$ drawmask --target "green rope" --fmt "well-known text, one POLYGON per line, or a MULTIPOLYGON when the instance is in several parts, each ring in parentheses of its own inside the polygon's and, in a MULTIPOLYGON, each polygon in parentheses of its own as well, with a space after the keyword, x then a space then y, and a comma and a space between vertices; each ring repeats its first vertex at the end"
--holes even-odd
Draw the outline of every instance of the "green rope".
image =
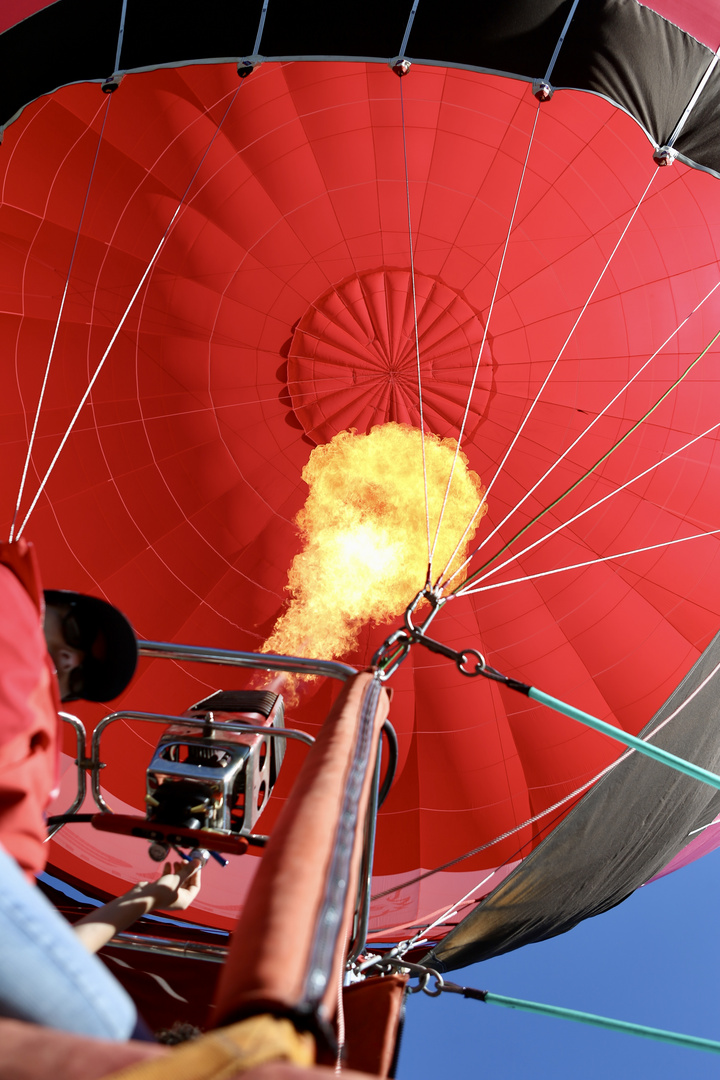
POLYGON ((720 789, 720 776, 673 754, 651 743, 623 731, 617 727, 557 699, 533 687, 528 687, 526 691, 530 698, 588 726, 676 770, 686 774, 717 789, 720 789))
MULTIPOLYGON (((621 1032, 651 1039, 679 1046, 707 1051, 720 1054, 720 1042, 710 1039, 673 1032, 640 1024, 614 1019, 572 1009, 544 1004, 484 991, 474 991, 469 988, 462 988, 462 992, 465 997, 482 1000, 488 1003, 587 1024, 608 1030, 621 1032)), ((442 989, 451 989, 447 983, 442 989)))
POLYGON ((490 558, 463 582, 454 588, 448 595, 454 595, 469 586, 520 537, 571 493, 611 456, 637 428, 649 418, 652 414, 685 378, 694 367, 708 352, 720 336, 719 330, 705 348, 690 364, 687 368, 638 421, 630 427, 626 433, 576 481, 533 518, 490 558))

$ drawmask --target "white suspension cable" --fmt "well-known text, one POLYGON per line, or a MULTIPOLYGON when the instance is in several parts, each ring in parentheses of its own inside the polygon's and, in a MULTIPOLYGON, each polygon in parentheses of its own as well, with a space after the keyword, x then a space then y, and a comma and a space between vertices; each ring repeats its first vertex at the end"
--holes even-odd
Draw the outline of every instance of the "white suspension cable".
POLYGON ((176 208, 112 336, 95 370, 75 412, 62 438, 59 446, 40 484, 31 504, 17 533, 19 539, 48 481, 64 447, 86 402, 112 348, 135 302, 158 258, 160 253, 185 202, 187 196, 243 84, 242 81, 233 94, 230 101, 182 195, 176 208))
MULTIPOLYGON (((107 95, 105 106, 105 113, 102 123, 92 167, 89 178, 66 276, 65 282, 39 396, 19 488, 8 540, 13 541, 15 526, 19 512, 35 441, 40 417, 60 326, 83 222, 109 110, 111 95, 107 95)), ((98 109, 93 120, 101 110, 98 109)))
MULTIPOLYGON (((443 588, 447 588, 458 574, 467 566, 468 562, 480 552, 534 493, 537 489, 552 473, 637 379, 668 344, 701 308, 720 286, 720 279, 712 288, 661 344, 587 426, 546 471, 520 500, 479 544, 461 567, 441 584, 443 588)), ((472 525, 472 520, 463 536, 461 544, 472 525)))
MULTIPOLYGON (((476 581, 481 582, 524 555, 566 528, 585 515, 617 495, 631 485, 653 471, 720 427, 720 421, 690 440, 685 444, 636 475, 597 501, 531 544, 522 550, 496 566, 491 568, 476 581)), ((460 589, 455 595, 464 595, 464 590, 460 589)))
MULTIPOLYGON (((526 152, 503 248, 500 263, 497 274, 474 370, 447 484, 439 517, 429 561, 431 567, 439 536, 441 526, 448 500, 453 477, 475 388, 482 356, 489 330, 512 231, 523 186, 540 110, 540 104, 537 103, 535 114, 526 152)), ((438 583, 447 571, 474 522, 483 505, 482 500, 476 510, 458 545, 438 577, 438 583)))
POLYGON ((404 945, 403 952, 423 942, 428 934, 436 927, 442 925, 452 918, 458 915, 458 909, 463 906, 466 902, 496 874, 500 868, 495 868, 453 905, 445 911, 441 916, 419 931, 410 939, 404 945))
POLYGON ((720 820, 716 819, 701 827, 697 829, 691 830, 688 834, 688 836, 692 836, 696 835, 705 831, 714 825, 720 825, 720 820))
POLYGON ((428 557, 428 569, 427 580, 429 584, 431 574, 431 549, 430 526, 424 420, 420 355, 418 329, 416 289, 410 195, 406 130, 403 85, 403 76, 400 76, 400 101, 407 211, 412 296, 419 410, 422 454, 422 460, 428 557))
MULTIPOLYGON (((501 461, 480 502, 471 521, 473 521, 487 501, 489 495, 536 406, 541 397, 546 386, 555 370, 594 295, 602 281, 613 259, 642 204, 658 172, 657 166, 623 229, 610 255, 604 265, 592 289, 540 387, 501 461)), ((474 551, 456 571, 453 577, 464 569, 475 554, 474 551)))
POLYGON ((560 573, 614 560, 618 560, 632 555, 670 547, 688 541, 703 538, 720 533, 720 528, 650 545, 588 560, 574 564, 567 565, 509 580, 495 583, 477 588, 470 588, 463 590, 461 595, 470 595, 528 581, 551 576, 560 573))

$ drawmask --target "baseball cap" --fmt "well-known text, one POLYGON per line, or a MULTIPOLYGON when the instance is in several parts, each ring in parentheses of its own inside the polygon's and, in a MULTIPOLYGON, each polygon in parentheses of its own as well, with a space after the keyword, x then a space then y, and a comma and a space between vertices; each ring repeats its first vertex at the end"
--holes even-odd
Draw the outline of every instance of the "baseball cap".
POLYGON ((44 590, 45 603, 66 611, 62 618, 63 635, 68 645, 84 654, 83 664, 71 673, 70 696, 66 700, 80 698, 91 701, 106 702, 118 696, 128 685, 136 669, 138 653, 136 636, 127 618, 114 606, 99 598, 67 590, 44 590))

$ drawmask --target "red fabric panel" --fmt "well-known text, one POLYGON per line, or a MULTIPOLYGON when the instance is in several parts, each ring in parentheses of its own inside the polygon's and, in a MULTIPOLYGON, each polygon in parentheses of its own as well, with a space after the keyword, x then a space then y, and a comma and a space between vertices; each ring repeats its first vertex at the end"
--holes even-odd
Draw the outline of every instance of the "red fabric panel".
POLYGON ((6 30, 44 8, 49 6, 56 0, 4 0, 0 12, 0 34, 6 30))
POLYGON ((720 13, 715 5, 706 3, 702 0, 642 0, 643 6, 650 8, 687 32, 714 51, 720 46, 720 13))

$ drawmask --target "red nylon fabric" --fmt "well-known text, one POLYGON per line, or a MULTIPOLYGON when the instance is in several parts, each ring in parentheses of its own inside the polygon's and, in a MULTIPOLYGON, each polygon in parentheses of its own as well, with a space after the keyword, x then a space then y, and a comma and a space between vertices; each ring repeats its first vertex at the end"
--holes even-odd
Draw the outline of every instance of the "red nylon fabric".
POLYGON ((0 11, 0 33, 1 33, 18 23, 50 5, 54 0, 5 0, 0 11))
MULTIPOLYGON (((180 201, 181 210, 30 520, 48 584, 102 594, 128 613, 141 637, 257 650, 283 607, 288 566, 300 543, 292 520, 306 497, 300 474, 317 436, 345 423, 368 424, 358 393, 346 420, 327 405, 313 419, 297 364, 313 365, 298 344, 310 318, 343 283, 410 270, 399 79, 381 65, 265 64, 239 86, 233 67, 199 67, 129 76, 109 102, 95 86, 72 86, 30 106, 6 134, 0 165, 3 294, 1 398, 7 446, 0 495, 3 528, 9 529, 31 425, 88 187, 89 193, 46 392, 23 512, 180 201), (91 177, 105 110, 107 121, 91 177)), ((658 399, 716 333, 720 304, 711 298, 627 391, 622 387, 716 283, 720 222, 715 178, 678 165, 660 171, 555 369, 554 362, 655 170, 648 141, 628 117, 591 95, 562 91, 541 110, 493 313, 464 451, 486 484, 498 472, 480 538, 499 528, 484 554, 493 555, 598 460, 658 399), (502 520, 617 393, 617 400, 506 525, 502 520)), ((433 625, 434 635, 456 648, 477 647, 501 670, 637 733, 717 630, 720 594, 715 535, 540 578, 528 576, 686 537, 718 527, 717 431, 679 450, 718 421, 715 347, 634 434, 511 549, 518 552, 613 491, 612 498, 515 560, 486 583, 521 580, 447 605, 433 625)), ((486 878, 475 898, 492 888, 573 801, 524 828, 522 823, 569 797, 618 756, 618 745, 485 680, 464 678, 446 659, 416 650, 395 677, 391 718, 400 735, 399 771, 379 824, 372 929, 381 937, 401 936, 486 878), (487 850, 417 884, 416 876, 489 843, 487 850)), ((421 282, 435 281, 485 326, 536 110, 530 88, 517 81, 417 66, 403 82, 415 266, 421 282)), ((114 894, 150 871, 143 843, 131 838, 111 843, 84 825, 58 833, 51 859, 64 873, 114 894)), ((144 661, 121 706, 179 712, 211 691, 245 684, 242 673, 144 661)), ((159 732, 114 725, 103 742, 104 784, 112 808, 137 812, 143 806, 143 772, 159 732)), ((210 924, 232 926, 257 861, 250 854, 224 870, 211 865, 195 915, 210 924)), ((333 692, 323 685, 290 711, 288 722, 315 732, 333 692)), ((293 745, 261 826, 270 829, 303 756, 293 745)), ((458 387, 429 376, 435 416, 456 418, 458 387)), ((366 662, 388 630, 365 630, 355 662, 366 662)), ((340 361, 339 386, 350 399, 352 360, 340 361)), ((83 703, 77 711, 90 726, 109 710, 83 703)), ((369 345, 359 344, 358 369, 370 363, 369 345)), ((318 366, 310 385, 317 410, 318 366)))
POLYGON ((705 45, 716 51, 720 45, 720 14, 714 5, 710 5, 701 0, 652 0, 652 2, 644 2, 642 6, 648 7, 690 34, 705 45))

